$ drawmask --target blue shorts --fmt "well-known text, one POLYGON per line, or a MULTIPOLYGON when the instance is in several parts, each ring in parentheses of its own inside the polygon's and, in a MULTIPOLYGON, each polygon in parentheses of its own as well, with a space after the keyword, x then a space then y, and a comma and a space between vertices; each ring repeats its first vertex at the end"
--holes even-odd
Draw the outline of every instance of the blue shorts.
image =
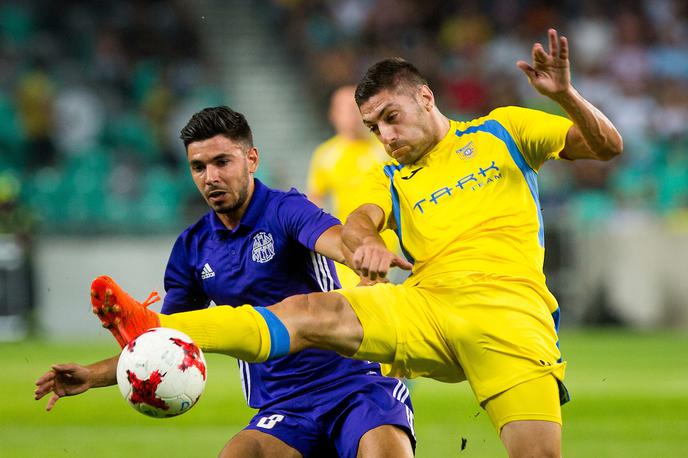
POLYGON ((298 451, 305 457, 356 457, 360 439, 368 431, 382 425, 395 425, 406 432, 414 449, 416 444, 413 426, 413 411, 408 389, 401 380, 376 375, 357 375, 343 378, 344 383, 334 385, 280 402, 261 410, 252 419, 246 429, 256 430, 274 436, 298 451))

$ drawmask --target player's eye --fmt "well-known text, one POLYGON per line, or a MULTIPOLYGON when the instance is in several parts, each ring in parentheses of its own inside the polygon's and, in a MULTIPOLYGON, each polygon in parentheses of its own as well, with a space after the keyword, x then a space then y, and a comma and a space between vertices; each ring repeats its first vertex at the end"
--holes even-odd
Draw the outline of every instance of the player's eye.
POLYGON ((377 125, 369 125, 368 128, 373 134, 377 134, 379 131, 377 125))
POLYGON ((191 167, 192 171, 195 172, 202 172, 205 168, 203 165, 199 164, 192 164, 191 167))
POLYGON ((387 117, 387 121, 390 122, 395 120, 398 116, 397 117, 397 112, 391 112, 387 117))

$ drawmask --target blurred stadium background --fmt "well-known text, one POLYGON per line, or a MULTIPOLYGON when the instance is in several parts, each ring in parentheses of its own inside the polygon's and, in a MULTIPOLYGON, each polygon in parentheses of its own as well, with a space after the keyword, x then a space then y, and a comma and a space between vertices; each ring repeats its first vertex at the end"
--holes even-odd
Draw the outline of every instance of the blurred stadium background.
MULTIPOLYGON (((1 456, 122 456, 116 442, 136 448, 152 439, 139 431, 166 435, 162 442, 175 444, 171 456, 211 456, 249 417, 227 358, 213 359, 228 374, 190 416, 167 422, 165 427, 129 412, 114 389, 63 402, 49 415, 30 399, 31 383, 54 362, 69 360, 88 362, 108 355, 115 349, 89 313, 88 288, 93 277, 109 273, 139 298, 162 285, 163 269, 176 234, 207 210, 189 177, 178 132, 192 114, 207 106, 226 104, 246 115, 262 157, 259 177, 273 187, 303 189, 310 152, 333 133, 325 120, 329 93, 339 85, 354 82, 377 59, 397 54, 413 62, 429 77, 443 112, 456 119, 468 119, 501 105, 514 104, 558 112, 552 103, 534 93, 514 62, 529 57, 532 42, 545 40, 545 30, 552 25, 570 38, 574 86, 613 119, 625 138, 625 155, 614 162, 547 163, 539 177, 547 245, 546 274, 562 308, 563 350, 571 362, 570 383, 579 382, 579 401, 566 408, 565 454, 572 456, 682 456, 688 443, 688 365, 686 361, 688 305, 688 2, 677 0, 592 1, 290 0, 99 1, 1 0, 0 5, 0 334, 0 360, 12 376, 1 382, 5 396, 17 392, 17 399, 0 407, 0 452, 1 456), (87 431, 102 422, 114 432, 105 449, 94 453, 98 436, 87 431), (195 455, 182 446, 180 436, 208 450, 195 455)), ((422 381, 416 387, 420 456, 501 456, 499 444, 464 387, 422 381), (479 417, 479 430, 460 431, 479 417), (467 449, 461 450, 461 437, 468 437, 467 449)))

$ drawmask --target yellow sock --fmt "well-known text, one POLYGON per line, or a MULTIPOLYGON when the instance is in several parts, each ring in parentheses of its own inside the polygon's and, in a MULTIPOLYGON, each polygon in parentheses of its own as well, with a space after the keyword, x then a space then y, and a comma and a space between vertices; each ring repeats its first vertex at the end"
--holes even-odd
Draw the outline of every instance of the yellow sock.
POLYGON ((239 307, 219 306, 194 311, 177 313, 170 315, 159 315, 161 326, 177 329, 188 335, 203 351, 226 354, 250 362, 262 362, 273 356, 283 356, 271 354, 271 347, 270 330, 263 316, 250 305, 244 305, 239 307))

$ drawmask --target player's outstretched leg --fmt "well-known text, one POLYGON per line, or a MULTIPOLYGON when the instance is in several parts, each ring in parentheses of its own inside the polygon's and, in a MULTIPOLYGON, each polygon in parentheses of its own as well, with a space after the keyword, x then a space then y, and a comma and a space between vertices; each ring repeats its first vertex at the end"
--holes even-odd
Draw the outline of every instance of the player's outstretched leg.
POLYGON ((160 326, 160 321, 157 314, 146 308, 161 299, 156 292, 151 293, 143 303, 139 303, 123 290, 114 280, 107 276, 101 276, 92 281, 91 292, 91 300, 93 313, 97 315, 103 326, 111 332, 122 348, 145 331, 151 328, 160 326))
POLYGON ((238 307, 222 306, 167 315, 157 314, 146 307, 160 299, 156 292, 152 293, 143 303, 139 303, 128 294, 110 277, 100 276, 93 281, 91 291, 92 310, 116 339, 122 348, 148 329, 161 326, 179 330, 190 336, 203 351, 227 354, 251 362, 261 362, 271 358, 276 358, 286 355, 289 351, 289 334, 283 324, 266 308, 247 305, 238 307))

